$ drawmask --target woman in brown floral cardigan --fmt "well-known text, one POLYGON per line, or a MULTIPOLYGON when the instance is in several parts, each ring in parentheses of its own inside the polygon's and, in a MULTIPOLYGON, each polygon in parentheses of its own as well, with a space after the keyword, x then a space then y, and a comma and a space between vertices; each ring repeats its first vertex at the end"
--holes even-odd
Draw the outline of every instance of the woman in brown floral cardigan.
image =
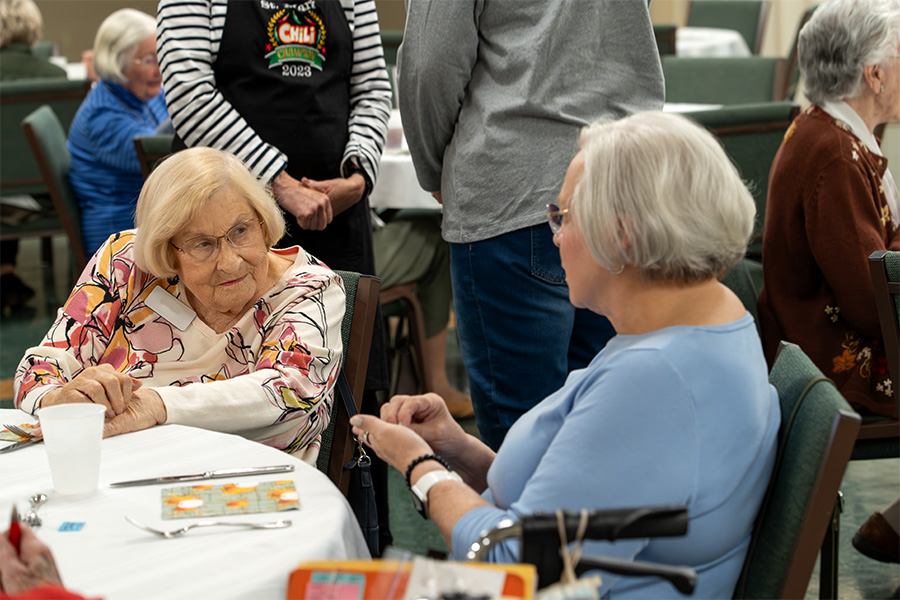
POLYGON ((800 65, 812 107, 791 126, 772 166, 763 243, 764 284, 758 304, 765 352, 771 365, 780 339, 798 344, 856 408, 876 414, 897 417, 896 394, 900 393, 900 382, 891 381, 883 348, 867 261, 868 255, 877 250, 900 250, 900 197, 873 131, 877 124, 900 119, 900 5, 894 0, 826 0, 801 32, 798 48, 800 65))

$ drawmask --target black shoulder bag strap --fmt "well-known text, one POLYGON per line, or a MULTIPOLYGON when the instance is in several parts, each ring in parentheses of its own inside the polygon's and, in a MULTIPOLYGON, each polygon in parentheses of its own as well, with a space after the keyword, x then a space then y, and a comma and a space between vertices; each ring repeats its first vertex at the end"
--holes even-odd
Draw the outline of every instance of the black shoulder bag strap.
MULTIPOLYGON (((372 558, 380 557, 378 516, 371 470, 371 459, 367 454, 363 445, 358 438, 354 438, 357 445, 357 456, 344 466, 344 470, 351 470, 350 480, 347 499, 357 519, 369 550, 372 558)), ((342 368, 338 378, 338 389, 349 420, 358 413, 350 387, 345 374, 342 368)))

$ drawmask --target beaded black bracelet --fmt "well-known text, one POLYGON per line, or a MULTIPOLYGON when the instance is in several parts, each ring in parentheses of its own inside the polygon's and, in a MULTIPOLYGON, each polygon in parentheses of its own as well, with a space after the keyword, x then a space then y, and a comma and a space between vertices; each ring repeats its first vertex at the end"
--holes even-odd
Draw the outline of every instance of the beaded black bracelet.
POLYGON ((452 470, 448 462, 440 456, 435 454, 427 454, 414 459, 409 465, 406 471, 405 478, 408 487, 411 489, 411 474, 414 468, 421 463, 428 460, 433 460, 444 466, 448 471, 452 470))

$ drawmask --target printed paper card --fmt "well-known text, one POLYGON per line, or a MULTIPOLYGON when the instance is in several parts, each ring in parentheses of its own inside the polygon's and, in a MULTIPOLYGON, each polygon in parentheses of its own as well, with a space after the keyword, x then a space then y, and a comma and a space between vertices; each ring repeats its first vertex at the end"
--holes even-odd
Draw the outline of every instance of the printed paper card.
POLYGON ((198 485, 188 485, 162 489, 162 519, 174 519, 274 512, 300 509, 299 498, 292 480, 261 482, 255 485, 246 485, 230 483, 219 485, 202 484, 198 485))
MULTIPOLYGON (((0 441, 21 441, 28 438, 22 437, 3 428, 0 432, 0 441)), ((17 426, 26 431, 30 432, 38 426, 38 423, 24 423, 17 426)))

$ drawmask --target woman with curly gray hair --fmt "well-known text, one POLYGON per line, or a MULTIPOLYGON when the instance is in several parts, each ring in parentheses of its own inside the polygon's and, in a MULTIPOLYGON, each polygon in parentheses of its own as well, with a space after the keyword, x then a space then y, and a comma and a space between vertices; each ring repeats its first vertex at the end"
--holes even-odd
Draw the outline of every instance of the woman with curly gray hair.
POLYGON ((121 9, 108 16, 99 27, 93 49, 93 66, 100 79, 88 94, 74 119, 69 132, 68 146, 71 154, 70 181, 82 212, 82 231, 87 253, 93 253, 112 233, 134 227, 133 215, 143 179, 133 141, 134 136, 152 134, 168 117, 156 51, 155 20, 150 15, 133 9, 121 9))
MULTIPOLYGON (((876 250, 900 250, 900 195, 874 133, 876 125, 900 118, 900 0, 825 0, 799 34, 798 55, 808 97, 814 105, 794 122, 775 158, 771 171, 763 245, 764 283, 758 304, 764 348, 771 363, 780 339, 799 344, 823 372, 832 378, 844 396, 862 413, 897 417, 898 382, 890 380, 866 257, 876 250)), ((898 561, 900 510, 895 502, 883 515, 873 515, 853 541, 862 552, 880 560, 898 561)))

